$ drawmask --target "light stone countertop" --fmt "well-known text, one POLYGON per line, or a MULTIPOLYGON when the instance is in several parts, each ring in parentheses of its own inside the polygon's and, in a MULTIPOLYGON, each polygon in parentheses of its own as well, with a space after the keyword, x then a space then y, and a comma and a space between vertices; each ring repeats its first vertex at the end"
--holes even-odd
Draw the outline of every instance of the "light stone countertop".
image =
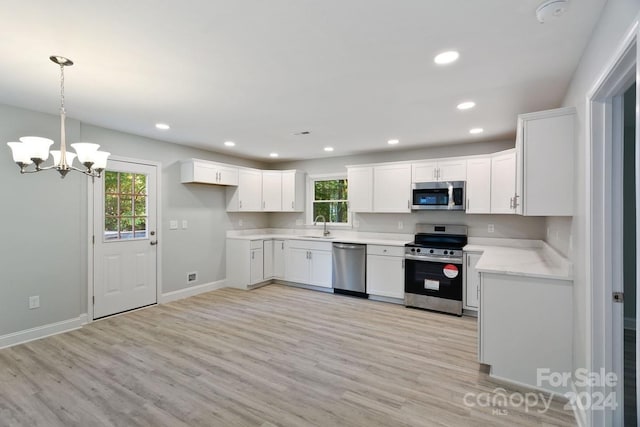
POLYGON ((336 231, 332 230, 329 238, 322 238, 322 232, 318 230, 308 230, 300 229, 298 230, 264 229, 254 230, 231 231, 227 232, 227 238, 231 239, 250 240, 267 240, 272 239, 295 240, 303 240, 334 243, 335 242, 361 244, 395 246, 399 246, 403 247, 405 244, 413 241, 413 234, 374 233, 362 233, 347 231, 336 231))
POLYGON ((560 254, 543 241, 529 240, 495 239, 470 239, 469 244, 463 249, 467 252, 479 252, 483 253, 476 266, 477 270, 481 272, 564 280, 572 281, 573 277, 572 264, 568 259, 560 254))

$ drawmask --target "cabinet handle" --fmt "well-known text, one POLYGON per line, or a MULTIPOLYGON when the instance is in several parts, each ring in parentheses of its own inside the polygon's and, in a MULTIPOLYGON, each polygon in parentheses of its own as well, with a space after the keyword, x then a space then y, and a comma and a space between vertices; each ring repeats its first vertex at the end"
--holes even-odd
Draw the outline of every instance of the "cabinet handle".
POLYGON ((405 267, 405 260, 403 257, 402 262, 402 269, 406 268, 405 267))
POLYGON ((255 259, 255 253, 253 250, 251 253, 251 259, 255 259))
POLYGON ((411 204, 409 203, 411 203, 409 199, 407 202, 407 209, 410 209, 411 208, 411 204))
POLYGON ((433 175, 434 180, 437 180, 437 168, 434 168, 433 171, 432 177, 433 175))
POLYGON ((440 168, 438 168, 437 171, 437 179, 439 180, 441 175, 440 168))
POLYGON ((294 201, 292 201, 291 204, 291 208, 294 209, 295 208, 294 205, 294 201))
POLYGON ((309 258, 311 261, 312 257, 312 253, 313 252, 309 251, 309 258))
POLYGON ((519 206, 518 199, 520 196, 516 194, 513 199, 514 200, 514 204, 513 208, 515 209, 519 206))
POLYGON ((239 208, 242 208, 242 202, 240 199, 239 204, 239 208))
POLYGON ((467 267, 471 266, 470 265, 470 258, 471 257, 467 256, 467 267))
POLYGON ((263 200, 262 205, 262 206, 264 210, 266 206, 266 202, 264 201, 263 200))
POLYGON ((467 198, 467 203, 466 210, 470 210, 470 199, 467 198))
POLYGON ((281 244, 281 249, 284 250, 284 240, 281 244))
POLYGON ((514 209, 514 201, 513 197, 511 198, 510 199, 510 209, 514 209))

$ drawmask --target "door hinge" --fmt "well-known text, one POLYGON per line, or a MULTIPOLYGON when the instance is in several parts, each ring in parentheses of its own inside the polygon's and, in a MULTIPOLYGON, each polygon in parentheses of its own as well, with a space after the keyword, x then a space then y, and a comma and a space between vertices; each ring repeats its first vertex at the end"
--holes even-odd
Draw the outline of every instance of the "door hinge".
POLYGON ((624 293, 622 292, 613 292, 613 302, 618 303, 623 303, 624 301, 624 293))

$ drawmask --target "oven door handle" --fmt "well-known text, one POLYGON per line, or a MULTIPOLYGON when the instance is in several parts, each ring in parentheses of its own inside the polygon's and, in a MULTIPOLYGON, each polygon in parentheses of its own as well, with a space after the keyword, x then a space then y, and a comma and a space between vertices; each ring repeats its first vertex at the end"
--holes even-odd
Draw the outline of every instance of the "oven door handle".
POLYGON ((434 262, 441 263, 445 263, 462 264, 464 259, 460 258, 449 258, 441 257, 421 256, 417 256, 405 254, 405 259, 409 260, 420 261, 434 262))

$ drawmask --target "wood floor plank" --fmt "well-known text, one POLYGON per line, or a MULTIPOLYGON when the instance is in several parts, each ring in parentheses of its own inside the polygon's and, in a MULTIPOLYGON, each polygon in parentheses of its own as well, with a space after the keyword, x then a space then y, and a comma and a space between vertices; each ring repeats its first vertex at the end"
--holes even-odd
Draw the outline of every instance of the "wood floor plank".
POLYGON ((226 289, 97 321, 81 329, 0 351, 0 426, 368 426, 574 426, 572 411, 563 409, 563 402, 553 402, 549 411, 541 414, 542 404, 535 408, 509 407, 499 415, 494 408, 465 404, 465 394, 491 393, 504 385, 491 380, 476 361, 477 333, 475 318, 461 318, 389 304, 277 285, 272 285, 249 291, 226 289))

